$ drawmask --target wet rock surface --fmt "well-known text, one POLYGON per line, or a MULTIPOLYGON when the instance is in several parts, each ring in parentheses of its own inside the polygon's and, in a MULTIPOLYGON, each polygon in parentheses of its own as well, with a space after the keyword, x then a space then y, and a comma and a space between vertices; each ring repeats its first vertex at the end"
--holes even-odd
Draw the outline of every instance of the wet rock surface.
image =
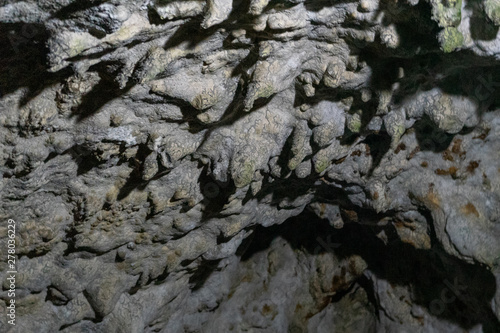
POLYGON ((500 3, 495 0, 320 1, 227 0, 139 1, 6 1, 0 6, 0 214, 1 274, 2 279, 0 331, 19 332, 496 332, 500 330, 500 3), (16 326, 7 323, 8 288, 7 273, 8 219, 16 220, 16 326))

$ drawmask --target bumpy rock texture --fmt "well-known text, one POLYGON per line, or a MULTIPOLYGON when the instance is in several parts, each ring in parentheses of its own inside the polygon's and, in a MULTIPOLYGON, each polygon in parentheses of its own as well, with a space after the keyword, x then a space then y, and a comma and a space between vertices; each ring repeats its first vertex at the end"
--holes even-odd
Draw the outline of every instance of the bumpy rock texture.
POLYGON ((396 332, 500 332, 500 2, 496 0, 349 0, 210 0, 154 1, 6 0, 0 6, 0 156, 1 276, 2 280, 0 331, 20 332, 396 332), (17 326, 6 324, 7 218, 17 221, 17 326))

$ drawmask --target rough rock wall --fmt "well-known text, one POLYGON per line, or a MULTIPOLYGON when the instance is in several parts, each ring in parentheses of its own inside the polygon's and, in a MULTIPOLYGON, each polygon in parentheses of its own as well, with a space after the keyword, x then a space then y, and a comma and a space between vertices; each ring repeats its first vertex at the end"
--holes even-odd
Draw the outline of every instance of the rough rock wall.
POLYGON ((394 332, 499 332, 500 326, 500 4, 498 0, 321 1, 217 0, 150 1, 6 0, 0 8, 0 77, 1 259, 0 331, 18 332, 394 332), (7 270, 8 219, 16 220, 16 326, 9 325, 7 270))

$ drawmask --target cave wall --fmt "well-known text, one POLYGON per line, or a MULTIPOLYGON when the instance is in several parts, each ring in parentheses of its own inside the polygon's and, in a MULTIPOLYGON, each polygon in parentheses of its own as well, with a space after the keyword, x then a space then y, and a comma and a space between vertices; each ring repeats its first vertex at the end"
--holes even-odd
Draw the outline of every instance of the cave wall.
MULTIPOLYGON (((16 220, 16 326, 10 325, 5 314, 0 317, 1 332, 324 332, 496 332, 500 331, 500 74, 500 3, 496 0, 318 1, 288 0, 78 1, 74 0, 6 1, 0 6, 0 174, 1 258, 7 258, 7 219, 16 220)), ((1 260, 0 310, 7 314, 7 260, 1 260)))

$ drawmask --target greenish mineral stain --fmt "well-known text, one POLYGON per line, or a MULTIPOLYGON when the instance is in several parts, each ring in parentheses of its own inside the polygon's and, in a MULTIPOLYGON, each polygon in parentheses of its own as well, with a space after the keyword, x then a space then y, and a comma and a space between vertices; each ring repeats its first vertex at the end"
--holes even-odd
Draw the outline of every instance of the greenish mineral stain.
POLYGON ((325 156, 321 156, 317 158, 315 162, 315 170, 317 173, 321 173, 322 172, 329 166, 330 162, 325 156))
POLYGON ((352 132, 355 133, 359 133, 361 129, 362 124, 361 117, 359 114, 353 114, 348 120, 347 125, 348 129, 352 132))
POLYGON ((462 0, 433 0, 431 1, 433 8, 433 19, 436 20, 441 27, 456 27, 460 24, 461 20, 461 14, 462 0))
POLYGON ((500 26, 500 1, 496 0, 486 0, 484 5, 485 11, 485 12, 488 17, 496 26, 500 26))
POLYGON ((462 34, 458 30, 457 28, 452 27, 448 27, 441 31, 439 38, 442 50, 446 53, 449 53, 454 51, 462 46, 464 42, 464 38, 462 34))
POLYGON ((234 180, 236 187, 240 188, 245 186, 249 184, 253 180, 254 170, 255 172, 255 167, 254 163, 250 162, 245 162, 234 178, 234 180))

